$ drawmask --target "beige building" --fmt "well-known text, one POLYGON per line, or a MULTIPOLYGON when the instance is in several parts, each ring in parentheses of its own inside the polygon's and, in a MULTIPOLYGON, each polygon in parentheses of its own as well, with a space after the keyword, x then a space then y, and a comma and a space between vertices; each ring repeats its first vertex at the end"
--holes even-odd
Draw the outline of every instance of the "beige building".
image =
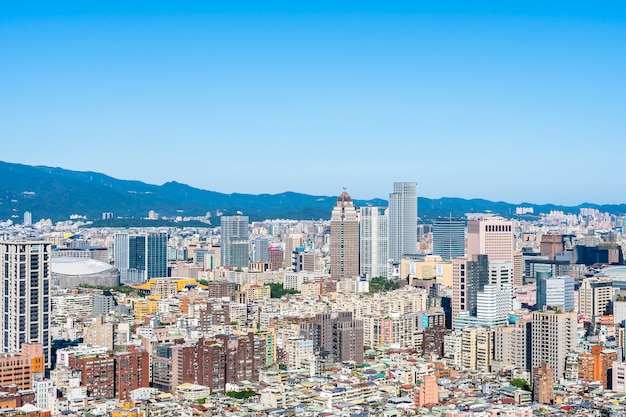
POLYGON ((435 255, 427 255, 423 261, 405 259, 401 260, 400 271, 400 277, 409 277, 409 281, 416 280, 426 280, 433 279, 438 283, 452 288, 452 262, 443 260, 441 256, 435 255))
POLYGON ((337 203, 332 212, 330 224, 330 253, 331 279, 351 278, 359 275, 359 227, 357 213, 356 209, 349 194, 344 190, 338 198, 337 203))
POLYGON ((574 349, 577 339, 577 315, 575 311, 565 312, 561 311, 559 307, 546 306, 545 311, 537 311, 533 312, 532 321, 532 368, 538 368, 547 362, 555 372, 555 378, 559 379, 564 376, 565 368, 565 361, 569 352, 574 349))
POLYGON ((483 254, 487 255, 490 261, 499 260, 513 263, 515 250, 515 245, 512 221, 498 217, 485 217, 483 218, 468 220, 467 231, 467 246, 466 255, 469 259, 474 255, 483 254))
POLYGON ((111 322, 106 322, 104 316, 97 316, 92 322, 90 327, 85 330, 84 342, 91 345, 106 347, 109 350, 113 350, 115 338, 115 324, 111 322))
POLYGON ((579 313, 589 319, 605 315, 612 300, 613 293, 612 280, 607 277, 592 277, 583 280, 579 289, 579 313))

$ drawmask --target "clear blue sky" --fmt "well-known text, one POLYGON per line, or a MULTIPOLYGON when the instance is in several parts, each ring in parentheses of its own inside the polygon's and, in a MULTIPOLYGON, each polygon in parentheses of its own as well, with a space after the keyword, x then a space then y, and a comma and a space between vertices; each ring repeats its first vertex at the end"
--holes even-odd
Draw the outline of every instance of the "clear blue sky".
POLYGON ((0 2, 0 161, 102 172, 115 177, 159 184, 172 180, 219 192, 274 193, 289 191, 336 196, 345 184, 353 198, 387 197, 394 181, 417 181, 420 195, 433 198, 442 196, 562 204, 626 202, 624 163, 626 131, 626 7, 623 2, 469 1, 448 2, 282 1, 183 2, 20 2, 0 2))

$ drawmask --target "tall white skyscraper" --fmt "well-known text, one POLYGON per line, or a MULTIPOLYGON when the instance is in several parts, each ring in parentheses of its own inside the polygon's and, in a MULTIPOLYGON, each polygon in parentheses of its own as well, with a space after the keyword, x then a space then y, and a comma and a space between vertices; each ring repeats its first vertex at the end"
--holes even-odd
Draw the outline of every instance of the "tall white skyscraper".
POLYGON ((221 216, 221 262, 222 266, 230 266, 238 268, 248 267, 249 261, 249 235, 248 228, 249 216, 235 215, 237 216, 221 216))
POLYGON ((369 278, 388 276, 388 223, 385 208, 381 207, 361 207, 359 219, 360 255, 360 271, 361 275, 365 275, 369 278))
POLYGON ((50 367, 50 318, 51 312, 50 289, 51 282, 50 273, 51 243, 47 242, 0 242, 0 272, 2 279, 0 286, 0 295, 2 314, 0 322, 0 347, 2 352, 16 352, 20 351, 22 343, 41 343, 43 347, 44 359, 46 367, 50 367))
POLYGON ((417 184, 414 182, 394 182, 393 187, 393 191, 389 196, 388 218, 389 234, 388 232, 389 248, 389 259, 395 263, 399 263, 403 255, 416 253, 417 245, 417 184))

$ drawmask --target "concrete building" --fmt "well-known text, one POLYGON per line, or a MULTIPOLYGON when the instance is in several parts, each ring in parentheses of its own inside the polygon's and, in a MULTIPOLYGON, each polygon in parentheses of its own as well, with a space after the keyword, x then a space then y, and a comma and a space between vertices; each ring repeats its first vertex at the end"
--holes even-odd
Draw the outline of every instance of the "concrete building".
POLYGON ((0 273, 3 281, 0 287, 0 298, 3 302, 0 307, 4 319, 0 321, 0 352, 18 352, 23 343, 39 343, 43 346, 44 363, 46 367, 50 367, 50 356, 51 336, 50 332, 51 310, 50 290, 51 286, 51 244, 47 242, 0 242, 0 273))
POLYGON ((612 279, 604 277, 592 277, 583 280, 579 289, 579 313, 590 320, 594 318, 612 313, 612 306, 613 294, 612 279))
POLYGON ((541 366, 533 369, 533 401, 540 404, 553 404, 555 397, 555 373, 548 363, 544 362, 541 366))
POLYGON ((540 310, 548 305, 557 306, 561 306, 564 311, 573 311, 575 306, 575 282, 573 278, 569 276, 552 277, 546 276, 546 273, 539 273, 537 279, 536 308, 540 310))
POLYGON ((336 205, 332 211, 330 223, 330 271, 332 279, 352 278, 359 275, 359 240, 358 233, 359 227, 356 209, 349 194, 344 190, 338 198, 336 205))
POLYGON ((221 216, 221 265, 239 268, 247 268, 249 263, 249 234, 248 230, 249 220, 248 216, 237 215, 235 216, 221 216))
POLYGON ((44 369, 44 362, 43 349, 41 344, 23 344, 19 351, 8 353, 0 353, 0 387, 12 385, 16 385, 19 389, 24 390, 31 389, 31 384, 33 380, 32 375, 35 374, 43 375, 44 369))
POLYGON ((513 263, 515 250, 514 234, 512 221, 498 217, 484 217, 482 218, 469 220, 467 226, 467 247, 466 256, 471 257, 475 255, 482 254, 487 255, 490 261, 503 261, 513 263))
POLYGON ((452 260, 453 270, 452 278, 453 284, 452 310, 453 322, 458 315, 463 311, 467 311, 470 316, 476 316, 478 299, 478 293, 483 290, 485 285, 489 284, 489 263, 486 255, 475 255, 472 259, 464 258, 456 258, 452 260))
POLYGON ((563 312, 560 307, 546 306, 545 311, 534 311, 532 317, 532 365, 533 369, 540 367, 545 363, 548 363, 555 373, 555 378, 559 379, 563 377, 565 370, 565 362, 567 354, 575 347, 577 339, 577 317, 576 312, 572 311, 568 312, 563 312))
POLYGON ((432 240, 433 248, 432 254, 440 256, 446 260, 450 260, 454 258, 461 258, 465 256, 465 235, 466 225, 464 220, 450 217, 451 218, 439 218, 433 222, 432 240))
POLYGON ((388 222, 386 209, 382 207, 361 207, 359 213, 360 260, 360 274, 369 278, 380 277, 387 277, 389 268, 388 228, 388 222))
POLYGON ((417 202, 417 184, 414 182, 393 182, 393 192, 389 194, 388 222, 389 230, 388 235, 389 253, 389 257, 394 264, 399 263, 404 255, 415 254, 417 251, 417 215, 418 211, 417 202))
POLYGON ((120 273, 120 281, 123 283, 129 283, 133 284, 142 283, 152 278, 163 277, 167 277, 167 233, 153 233, 139 234, 119 233, 115 234, 114 251, 114 262, 120 273))

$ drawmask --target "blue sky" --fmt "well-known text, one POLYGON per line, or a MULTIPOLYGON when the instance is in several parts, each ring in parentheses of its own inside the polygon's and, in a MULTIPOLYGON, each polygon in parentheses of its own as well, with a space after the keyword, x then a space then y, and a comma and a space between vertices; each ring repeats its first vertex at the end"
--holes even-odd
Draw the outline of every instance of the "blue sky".
POLYGON ((3 161, 101 172, 121 179, 136 179, 157 185, 172 180, 208 190, 259 194, 289 191, 336 196, 345 184, 353 198, 387 197, 394 181, 417 181, 420 195, 433 198, 445 196, 522 202, 570 204, 626 202, 623 155, 626 124, 626 9, 617 2, 364 2, 237 2, 83 2, 0 3, 0 135, 3 161))

